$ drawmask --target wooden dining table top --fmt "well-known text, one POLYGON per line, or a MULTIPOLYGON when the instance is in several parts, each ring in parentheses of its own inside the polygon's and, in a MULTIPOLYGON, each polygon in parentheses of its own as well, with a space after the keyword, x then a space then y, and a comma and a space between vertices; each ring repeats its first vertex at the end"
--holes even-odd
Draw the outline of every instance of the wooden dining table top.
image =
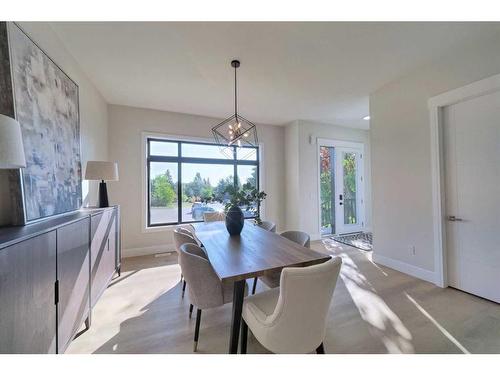
POLYGON ((266 230, 250 222, 246 222, 240 235, 230 236, 223 221, 194 223, 196 237, 200 240, 206 251, 211 264, 221 281, 237 281, 261 276, 265 274, 278 271, 285 267, 306 266, 322 263, 330 259, 329 255, 318 252, 302 246, 278 234, 266 230))

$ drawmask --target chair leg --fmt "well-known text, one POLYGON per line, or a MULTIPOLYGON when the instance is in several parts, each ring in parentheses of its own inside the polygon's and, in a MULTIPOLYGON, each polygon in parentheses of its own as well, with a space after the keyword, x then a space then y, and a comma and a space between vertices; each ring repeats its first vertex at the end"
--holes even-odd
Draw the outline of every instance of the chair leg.
POLYGON ((255 294, 256 290, 257 282, 258 278, 256 276, 254 279, 252 290, 252 295, 255 294))
POLYGON ((197 309, 196 321, 194 338, 194 342, 193 351, 196 352, 197 350, 199 334, 200 325, 201 321, 201 315, 202 311, 201 309, 197 309))
POLYGON ((324 345, 325 344, 321 343, 316 350, 316 353, 319 354, 325 354, 324 345))
POLYGON ((181 273, 180 281, 182 282, 183 280, 183 274, 181 273))
POLYGON ((190 304, 189 313, 189 317, 191 320, 193 309, 193 304, 190 304))
POLYGON ((247 344, 248 330, 248 326, 245 321, 246 320, 242 319, 241 324, 241 354, 247 354, 247 344))
POLYGON ((184 279, 183 283, 182 294, 182 298, 184 298, 185 291, 186 287, 186 282, 184 279))

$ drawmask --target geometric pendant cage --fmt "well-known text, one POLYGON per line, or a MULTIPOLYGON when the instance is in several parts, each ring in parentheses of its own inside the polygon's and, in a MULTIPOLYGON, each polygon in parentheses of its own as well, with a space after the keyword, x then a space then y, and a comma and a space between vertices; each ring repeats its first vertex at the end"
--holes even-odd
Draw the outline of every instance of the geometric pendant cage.
POLYGON ((240 115, 235 114, 213 127, 212 132, 217 143, 222 146, 235 146, 239 147, 250 146, 258 146, 258 141, 256 127, 253 123, 244 118, 240 115))
MULTIPOLYGON (((212 132, 216 143, 225 149, 230 149, 234 146, 239 147, 251 146, 255 147, 258 146, 257 128, 252 122, 239 115, 237 111, 237 80, 236 69, 240 66, 240 62, 237 60, 232 60, 231 65, 235 70, 235 113, 212 128, 212 132)), ((227 150, 224 153, 231 151, 227 150)))

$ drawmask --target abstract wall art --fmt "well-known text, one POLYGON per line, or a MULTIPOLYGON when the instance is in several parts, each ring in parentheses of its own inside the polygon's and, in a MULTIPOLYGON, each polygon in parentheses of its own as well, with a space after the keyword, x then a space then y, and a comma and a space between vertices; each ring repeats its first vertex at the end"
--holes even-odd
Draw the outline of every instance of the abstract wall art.
POLYGON ((15 115, 21 126, 27 165, 22 171, 22 182, 25 222, 28 222, 78 209, 81 205, 81 173, 79 107, 78 87, 15 23, 7 23, 10 54, 10 68, 12 79, 15 115))

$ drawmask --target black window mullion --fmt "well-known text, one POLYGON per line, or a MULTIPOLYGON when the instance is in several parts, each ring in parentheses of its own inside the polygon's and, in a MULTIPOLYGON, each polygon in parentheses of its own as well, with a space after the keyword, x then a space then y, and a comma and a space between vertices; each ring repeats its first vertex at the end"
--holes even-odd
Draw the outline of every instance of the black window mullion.
POLYGON ((179 157, 177 162, 178 164, 178 179, 177 177, 178 183, 178 224, 182 222, 182 164, 180 160, 181 156, 181 142, 178 142, 178 155, 179 157))
POLYGON ((232 159, 233 165, 233 183, 235 188, 237 188, 238 187, 237 182, 238 184, 237 167, 237 162, 236 151, 236 147, 233 146, 233 161, 232 159))
MULTIPOLYGON (((260 166, 259 155, 259 151, 260 150, 256 149, 256 169, 257 167, 256 176, 256 187, 257 191, 260 191, 260 166)), ((257 207, 257 214, 260 219, 260 202, 258 202, 257 207)))
POLYGON ((151 204, 150 200, 151 194, 151 186, 150 180, 151 182, 150 171, 150 161, 148 161, 147 164, 147 195, 148 213, 147 211, 148 216, 147 219, 148 223, 148 227, 151 226, 151 209, 150 211, 151 204))

